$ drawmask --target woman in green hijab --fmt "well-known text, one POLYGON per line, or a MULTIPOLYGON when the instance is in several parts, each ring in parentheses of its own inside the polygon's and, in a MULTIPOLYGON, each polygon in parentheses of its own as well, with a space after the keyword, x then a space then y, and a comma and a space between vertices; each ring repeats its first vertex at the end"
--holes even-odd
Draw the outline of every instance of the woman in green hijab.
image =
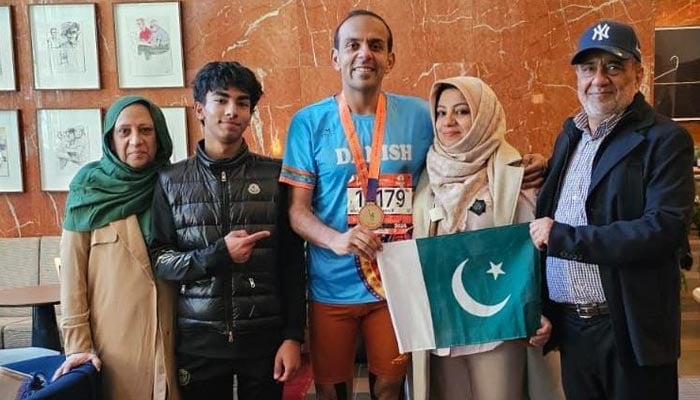
POLYGON ((83 167, 71 182, 66 207, 61 244, 61 322, 67 359, 56 372, 56 377, 85 362, 92 362, 102 373, 102 399, 174 399, 178 397, 174 363, 173 288, 167 283, 154 280, 146 245, 150 232, 150 207, 158 170, 169 163, 172 145, 162 111, 144 97, 128 96, 119 99, 108 109, 103 130, 102 158, 83 167))

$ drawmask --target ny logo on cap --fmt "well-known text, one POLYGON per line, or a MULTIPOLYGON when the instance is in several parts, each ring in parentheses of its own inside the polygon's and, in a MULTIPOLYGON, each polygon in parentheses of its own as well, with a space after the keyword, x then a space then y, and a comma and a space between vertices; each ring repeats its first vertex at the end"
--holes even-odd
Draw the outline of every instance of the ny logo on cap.
POLYGON ((603 25, 598 24, 594 29, 592 40, 597 40, 599 41, 605 39, 609 39, 609 31, 610 27, 607 23, 603 25))

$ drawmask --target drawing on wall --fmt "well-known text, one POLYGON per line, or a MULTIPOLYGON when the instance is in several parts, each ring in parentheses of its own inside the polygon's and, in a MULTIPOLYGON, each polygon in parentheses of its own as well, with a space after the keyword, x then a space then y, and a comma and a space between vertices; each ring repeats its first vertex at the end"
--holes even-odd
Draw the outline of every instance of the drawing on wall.
POLYGON ((70 182, 77 171, 84 165, 101 157, 101 117, 99 109, 62 110, 55 109, 43 109, 37 111, 40 164, 41 186, 43 191, 62 191, 67 190, 70 182))
POLYGON ((57 26, 53 26, 49 27, 46 43, 50 59, 50 66, 52 74, 77 73, 85 73, 85 54, 83 41, 81 37, 80 24, 74 21, 66 21, 57 26))
POLYGON ((179 3, 175 2, 163 3, 120 3, 114 5, 116 48, 119 82, 121 88, 146 87, 180 87, 184 85, 183 74, 179 3))
POLYGON ((36 89, 99 89, 99 66, 97 50, 97 41, 94 4, 83 4, 45 5, 31 4, 29 10, 34 72, 34 84, 36 89))
POLYGON ((8 139, 6 129, 4 126, 0 126, 0 177, 8 177, 10 169, 9 165, 8 146, 8 139))
POLYGON ((60 175, 72 174, 76 168, 85 163, 89 155, 90 144, 86 132, 86 128, 82 125, 70 126, 63 130, 59 130, 54 133, 54 152, 58 161, 57 170, 60 175))
POLYGON ((136 18, 137 30, 132 33, 132 38, 135 42, 135 46, 131 49, 136 51, 136 58, 138 65, 135 66, 135 74, 142 76, 157 75, 166 75, 172 73, 172 54, 169 35, 165 29, 161 27, 157 19, 152 18, 147 26, 144 18, 136 18))
POLYGON ((0 192, 23 192, 22 168, 18 125, 18 110, 0 110, 0 192))
POLYGON ((688 27, 656 28, 655 33, 654 101, 654 106, 658 112, 676 120, 700 120, 700 26, 688 27))
POLYGON ((0 91, 12 91, 16 90, 14 60, 13 37, 11 23, 11 8, 8 6, 0 6, 0 91))

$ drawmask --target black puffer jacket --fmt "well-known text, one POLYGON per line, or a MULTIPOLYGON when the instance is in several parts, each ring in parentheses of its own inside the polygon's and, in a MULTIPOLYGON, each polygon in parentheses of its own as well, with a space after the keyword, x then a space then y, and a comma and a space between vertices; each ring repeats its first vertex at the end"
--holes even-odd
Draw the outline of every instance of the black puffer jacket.
POLYGON ((278 182, 281 163, 277 160, 250 153, 245 144, 234 158, 214 161, 204 153, 201 140, 195 156, 168 167, 161 172, 154 196, 152 234, 149 244, 155 273, 159 278, 179 282, 177 352, 201 357, 230 359, 269 356, 274 354, 284 338, 302 341, 305 322, 305 282, 302 240, 289 228, 286 187, 278 182), (250 233, 268 229, 272 234, 269 238, 258 241, 248 262, 241 264, 232 262, 224 242, 224 236, 233 230, 244 230, 250 233))

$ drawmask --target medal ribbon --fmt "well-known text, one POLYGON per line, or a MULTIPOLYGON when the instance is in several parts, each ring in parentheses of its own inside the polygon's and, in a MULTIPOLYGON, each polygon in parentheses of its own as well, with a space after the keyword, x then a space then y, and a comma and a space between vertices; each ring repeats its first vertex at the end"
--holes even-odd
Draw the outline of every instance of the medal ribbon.
POLYGON ((372 136, 372 140, 369 170, 365 161, 361 145, 351 117, 350 109, 342 92, 337 97, 340 116, 346 138, 348 142, 356 169, 361 188, 365 195, 366 201, 374 203, 376 199, 376 191, 378 186, 382 148, 384 137, 384 131, 386 116, 386 96, 382 93, 380 93, 375 114, 375 121, 372 136))

